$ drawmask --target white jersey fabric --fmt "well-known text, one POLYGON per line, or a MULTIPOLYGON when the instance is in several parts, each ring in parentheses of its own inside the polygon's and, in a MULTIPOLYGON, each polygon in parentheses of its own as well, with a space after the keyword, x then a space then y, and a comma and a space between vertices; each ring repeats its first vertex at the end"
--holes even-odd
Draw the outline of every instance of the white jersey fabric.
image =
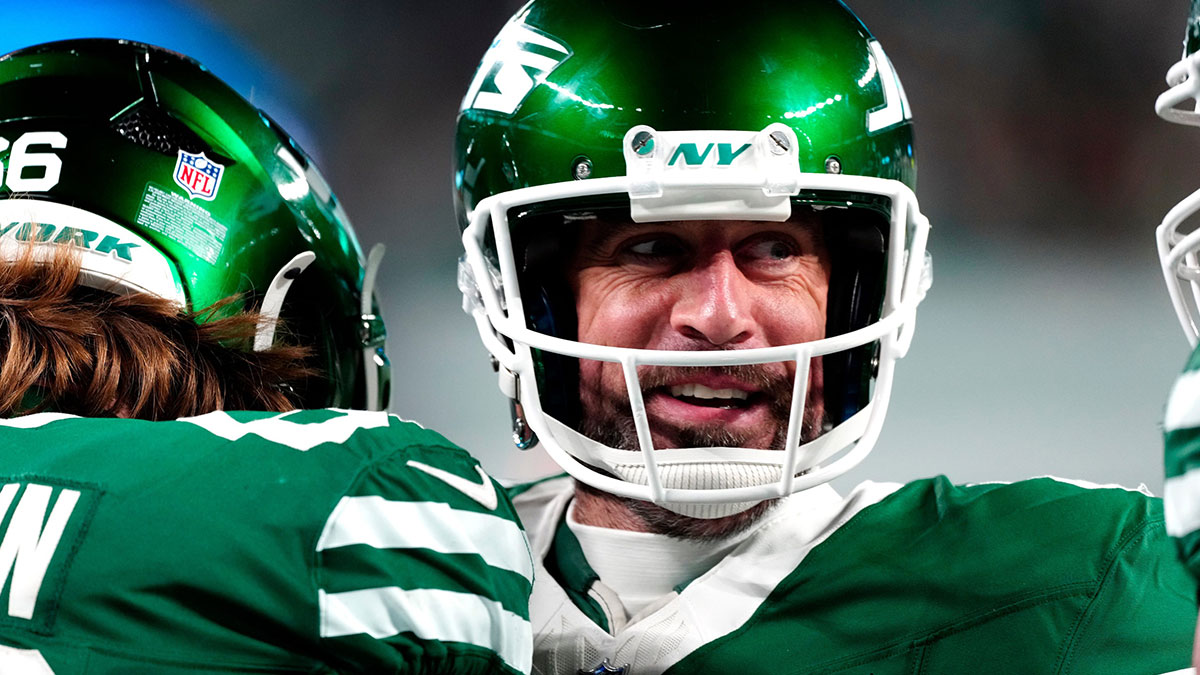
MULTIPOLYGON (((535 583, 529 606, 534 638, 534 674, 578 673, 582 663, 589 667, 606 659, 614 665, 630 665, 628 672, 644 675, 660 673, 705 644, 740 627, 781 580, 794 570, 807 553, 862 509, 881 500, 902 486, 897 483, 861 483, 844 499, 828 484, 781 499, 779 504, 739 538, 728 553, 680 591, 671 590, 636 613, 627 614, 618 594, 604 582, 595 581, 588 593, 604 610, 611 634, 578 609, 544 565, 557 529, 574 497, 574 481, 565 477, 542 482, 514 497, 514 506, 526 527, 535 563, 535 583)), ((680 567, 673 561, 641 559, 637 568, 648 569, 657 564, 674 570, 680 567)), ((588 563, 604 565, 604 556, 587 555, 588 563)), ((602 545, 602 538, 595 538, 591 545, 602 545)), ((662 547, 659 552, 668 553, 671 547, 662 547)))

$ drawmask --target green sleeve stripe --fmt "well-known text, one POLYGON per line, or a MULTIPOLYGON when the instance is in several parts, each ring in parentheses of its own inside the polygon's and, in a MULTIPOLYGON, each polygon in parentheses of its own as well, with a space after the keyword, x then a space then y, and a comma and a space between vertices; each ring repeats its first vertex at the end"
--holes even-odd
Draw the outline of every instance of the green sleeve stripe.
POLYGON ((1180 558, 1185 564, 1194 577, 1200 578, 1200 533, 1195 531, 1176 538, 1175 542, 1180 558))
POLYGON ((473 644, 494 651, 509 665, 520 672, 530 672, 532 664, 532 633, 529 621, 504 609, 500 604, 475 595, 430 589, 410 590, 388 587, 338 593, 320 593, 321 636, 325 638, 362 634, 382 639, 410 632, 422 639, 473 644))
POLYGON ((510 499, 514 499, 525 492, 543 483, 565 477, 569 474, 559 473, 537 479, 533 481, 521 483, 503 485, 510 499))
POLYGON ((317 543, 317 551, 361 544, 376 548, 427 549, 443 553, 467 553, 480 555, 488 565, 518 573, 532 583, 532 558, 523 532, 515 522, 499 516, 455 509, 444 503, 395 501, 376 496, 343 497, 330 517, 317 543))
POLYGON ((531 583, 519 574, 489 566, 476 554, 444 554, 424 549, 384 550, 363 546, 351 546, 326 551, 321 554, 321 587, 328 592, 342 592, 384 586, 395 586, 405 589, 435 589, 474 594, 497 601, 509 612, 528 618, 528 598, 531 591, 531 583))
POLYGON ((1165 433, 1164 442, 1165 449, 1164 462, 1165 475, 1168 479, 1182 475, 1191 469, 1200 466, 1200 428, 1186 428, 1165 433))

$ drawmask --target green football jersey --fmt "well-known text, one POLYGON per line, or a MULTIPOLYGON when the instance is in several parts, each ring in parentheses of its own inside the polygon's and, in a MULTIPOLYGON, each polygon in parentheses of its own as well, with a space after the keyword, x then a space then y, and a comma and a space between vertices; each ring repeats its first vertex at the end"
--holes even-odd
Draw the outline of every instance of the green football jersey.
POLYGON ((220 412, 170 422, 82 418, 50 412, 0 422, 0 673, 58 674, 357 673, 519 673, 531 668, 528 604, 533 572, 527 543, 510 501, 471 457, 435 433, 381 412, 310 410, 286 413, 220 412))
POLYGON ((1164 498, 1167 531, 1175 540, 1180 555, 1194 575, 1200 578, 1200 347, 1191 356, 1184 371, 1175 382, 1169 397, 1164 417, 1164 461, 1165 469, 1164 498))
POLYGON ((1174 672, 1189 666, 1197 584, 1175 557, 1162 526, 1161 502, 1140 492, 1041 479, 1013 483, 958 486, 938 477, 905 485, 864 483, 843 499, 827 484, 783 499, 731 552, 705 573, 632 617, 615 617, 613 604, 564 520, 574 486, 564 478, 515 489, 514 502, 528 530, 535 560, 535 584, 530 608, 534 634, 533 672, 542 675, 587 673, 734 673, 884 675, 960 675, 964 673, 1130 675, 1174 672))

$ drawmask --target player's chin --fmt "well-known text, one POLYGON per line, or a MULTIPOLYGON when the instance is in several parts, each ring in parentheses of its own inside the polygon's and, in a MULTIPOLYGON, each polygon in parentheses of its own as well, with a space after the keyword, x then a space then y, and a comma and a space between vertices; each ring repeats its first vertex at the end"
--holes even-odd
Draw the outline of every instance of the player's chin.
POLYGON ((681 424, 673 420, 656 420, 652 418, 650 422, 652 442, 657 450, 680 448, 716 448, 779 449, 784 435, 780 425, 769 419, 753 424, 743 422, 738 424, 717 422, 681 424))
POLYGON ((650 531, 682 538, 708 540, 724 538, 745 530, 753 525, 773 507, 778 500, 770 500, 758 503, 744 511, 724 517, 707 519, 688 516, 680 514, 650 502, 632 500, 634 513, 640 517, 650 531))

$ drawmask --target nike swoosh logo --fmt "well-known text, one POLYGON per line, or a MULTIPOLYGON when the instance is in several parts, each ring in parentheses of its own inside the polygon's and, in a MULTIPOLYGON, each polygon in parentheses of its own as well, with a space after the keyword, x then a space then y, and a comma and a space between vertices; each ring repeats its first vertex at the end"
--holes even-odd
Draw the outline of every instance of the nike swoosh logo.
POLYGON ((498 505, 498 497, 494 486, 490 479, 478 465, 474 467, 482 483, 475 483, 469 480, 441 469, 413 460, 408 460, 407 465, 442 481, 451 487, 461 492, 488 510, 495 510, 498 505))

